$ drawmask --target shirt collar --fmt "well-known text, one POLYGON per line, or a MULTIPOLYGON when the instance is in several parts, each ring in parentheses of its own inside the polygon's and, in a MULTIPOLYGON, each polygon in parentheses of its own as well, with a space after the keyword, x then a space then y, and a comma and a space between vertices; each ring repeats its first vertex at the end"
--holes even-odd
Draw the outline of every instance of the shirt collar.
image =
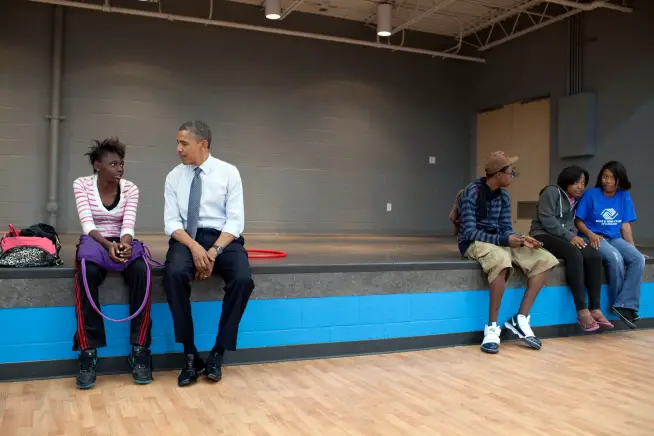
MULTIPOLYGON (((213 162, 215 159, 210 153, 208 157, 199 167, 201 168, 201 169, 203 173, 208 174, 210 173, 213 166, 213 162)), ((190 168, 194 170, 198 166, 193 166, 190 168)))

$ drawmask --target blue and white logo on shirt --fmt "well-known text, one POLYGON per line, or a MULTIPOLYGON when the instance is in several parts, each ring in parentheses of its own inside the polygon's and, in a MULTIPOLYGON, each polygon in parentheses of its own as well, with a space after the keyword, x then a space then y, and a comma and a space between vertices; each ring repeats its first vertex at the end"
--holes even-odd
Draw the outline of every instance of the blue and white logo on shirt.
POLYGON ((607 208, 602 211, 600 215, 604 218, 605 221, 611 221, 611 223, 605 223, 605 225, 609 225, 613 224, 616 220, 618 213, 615 209, 611 208, 607 208))

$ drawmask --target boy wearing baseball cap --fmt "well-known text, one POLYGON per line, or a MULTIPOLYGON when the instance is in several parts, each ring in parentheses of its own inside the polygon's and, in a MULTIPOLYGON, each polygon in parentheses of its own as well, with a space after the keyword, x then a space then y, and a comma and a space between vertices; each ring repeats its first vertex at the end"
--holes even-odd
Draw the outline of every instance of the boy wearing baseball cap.
POLYGON ((462 255, 479 262, 489 281, 490 298, 489 321, 485 328, 481 350, 488 353, 495 353, 499 351, 501 329, 497 323, 500 306, 506 283, 513 273, 513 264, 517 264, 528 278, 526 290, 518 312, 503 324, 532 348, 540 349, 542 344, 535 336, 530 326, 530 310, 549 273, 559 262, 552 254, 542 248, 542 243, 530 237, 516 234, 512 229, 510 196, 506 189, 512 182, 516 175, 514 165, 519 157, 508 157, 503 151, 496 151, 490 154, 485 164, 486 176, 477 179, 465 188, 457 202, 459 231, 458 236, 458 246, 462 255))

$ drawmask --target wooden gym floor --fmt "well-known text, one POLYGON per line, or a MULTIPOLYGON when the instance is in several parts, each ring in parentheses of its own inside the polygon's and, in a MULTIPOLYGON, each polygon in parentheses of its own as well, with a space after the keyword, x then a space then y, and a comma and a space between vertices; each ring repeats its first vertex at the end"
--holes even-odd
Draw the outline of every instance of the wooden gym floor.
POLYGON ((175 372, 155 373, 156 381, 148 386, 135 386, 128 375, 101 376, 93 391, 75 390, 73 378, 0 384, 0 435, 12 436, 33 435, 158 435, 370 435, 594 435, 654 435, 654 384, 648 382, 654 368, 654 331, 637 331, 545 340, 542 351, 527 350, 520 342, 504 343, 498 356, 485 355, 475 346, 393 354, 243 366, 225 367, 223 380, 217 385, 202 381, 189 388, 177 388, 175 372))

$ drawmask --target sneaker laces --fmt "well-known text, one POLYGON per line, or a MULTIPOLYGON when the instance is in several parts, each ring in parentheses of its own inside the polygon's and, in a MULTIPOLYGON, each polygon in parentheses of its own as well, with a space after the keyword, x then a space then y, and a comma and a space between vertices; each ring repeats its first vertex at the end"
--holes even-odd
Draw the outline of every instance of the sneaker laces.
POLYGON ((92 370, 95 365, 95 356, 87 353, 83 353, 79 361, 80 363, 80 369, 79 367, 80 372, 88 372, 92 370))
POLYGON ((148 364, 148 359, 150 354, 149 350, 142 347, 135 347, 133 350, 134 367, 145 368, 148 364))
POLYGON ((492 342, 499 342, 500 340, 501 329, 499 326, 495 325, 496 326, 487 326, 485 330, 484 340, 483 343, 492 342))
POLYGON ((526 337, 535 337, 535 335, 532 330, 530 326, 530 315, 525 316, 523 315, 518 315, 517 317, 517 321, 520 328, 526 337))

